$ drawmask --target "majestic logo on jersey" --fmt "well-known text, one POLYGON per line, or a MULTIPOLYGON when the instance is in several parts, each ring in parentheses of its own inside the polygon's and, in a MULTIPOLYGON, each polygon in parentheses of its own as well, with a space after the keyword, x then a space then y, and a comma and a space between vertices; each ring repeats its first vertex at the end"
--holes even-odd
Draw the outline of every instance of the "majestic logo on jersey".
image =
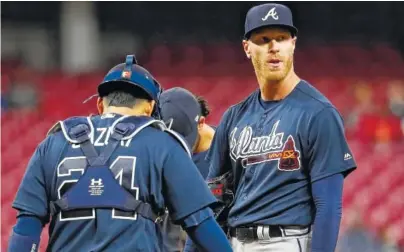
POLYGON ((230 151, 232 159, 237 160, 241 160, 241 164, 245 167, 250 165, 272 161, 278 161, 278 170, 289 171, 300 169, 300 151, 296 149, 295 141, 293 136, 289 135, 286 140, 286 142, 283 141, 284 136, 283 132, 275 133, 280 122, 279 119, 274 125, 269 135, 253 137, 253 129, 249 126, 244 127, 237 138, 236 135, 238 130, 237 126, 230 134, 230 151))

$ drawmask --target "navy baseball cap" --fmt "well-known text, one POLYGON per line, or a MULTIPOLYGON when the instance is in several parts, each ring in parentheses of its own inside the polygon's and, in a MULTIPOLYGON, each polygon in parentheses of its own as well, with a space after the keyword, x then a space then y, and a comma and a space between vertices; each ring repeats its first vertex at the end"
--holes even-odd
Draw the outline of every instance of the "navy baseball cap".
POLYGON ((245 23, 245 29, 244 38, 248 39, 252 32, 257 29, 270 26, 282 27, 287 29, 292 32, 292 36, 296 35, 298 30, 293 24, 293 18, 291 10, 287 6, 280 4, 271 3, 267 3, 252 7, 247 13, 245 23))
POLYGON ((198 135, 198 123, 201 116, 201 109, 198 101, 192 93, 185 89, 180 87, 176 87, 167 90, 163 92, 160 96, 160 111, 162 120, 173 130, 177 132, 183 136, 192 150, 198 135))

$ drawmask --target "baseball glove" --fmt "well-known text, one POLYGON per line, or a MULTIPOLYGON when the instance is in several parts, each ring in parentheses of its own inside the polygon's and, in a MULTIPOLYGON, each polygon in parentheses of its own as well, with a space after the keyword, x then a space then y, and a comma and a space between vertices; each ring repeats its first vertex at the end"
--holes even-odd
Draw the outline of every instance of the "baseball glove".
POLYGON ((231 171, 230 171, 220 176, 206 181, 211 191, 218 201, 212 208, 214 213, 214 215, 217 221, 226 233, 227 225, 227 220, 229 211, 234 201, 234 194, 232 190, 233 186, 233 175, 231 171))

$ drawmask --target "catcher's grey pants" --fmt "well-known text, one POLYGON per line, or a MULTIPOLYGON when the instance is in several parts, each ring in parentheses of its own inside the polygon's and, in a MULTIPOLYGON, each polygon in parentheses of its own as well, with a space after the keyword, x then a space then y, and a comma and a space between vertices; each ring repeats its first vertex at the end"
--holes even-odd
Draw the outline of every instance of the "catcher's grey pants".
POLYGON ((307 230, 295 229, 284 229, 284 237, 267 238, 269 237, 262 237, 258 240, 250 242, 242 242, 238 240, 234 237, 231 238, 231 242, 232 248, 234 252, 311 252, 311 232, 307 234, 307 230))

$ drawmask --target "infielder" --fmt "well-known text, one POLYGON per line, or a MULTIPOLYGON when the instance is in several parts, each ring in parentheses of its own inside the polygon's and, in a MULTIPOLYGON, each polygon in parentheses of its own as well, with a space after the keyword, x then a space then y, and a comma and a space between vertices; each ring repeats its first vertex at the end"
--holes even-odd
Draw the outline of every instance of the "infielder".
POLYGON ((210 147, 215 133, 215 127, 211 126, 206 123, 206 119, 210 112, 207 101, 201 97, 197 97, 187 90, 180 87, 175 87, 162 92, 160 99, 160 108, 161 117, 168 127, 182 135, 185 139, 192 147, 192 158, 202 176, 206 178, 209 171, 209 164, 205 159, 207 152, 210 147))
POLYGON ((254 68, 259 88, 244 100, 228 109, 222 117, 207 157, 211 164, 208 180, 230 171, 234 174, 235 201, 228 215, 229 234, 234 252, 272 251, 299 252, 305 251, 320 252, 334 252, 338 235, 341 215, 343 182, 345 177, 357 167, 345 138, 343 121, 339 113, 327 98, 306 81, 299 78, 294 71, 293 58, 297 37, 297 29, 293 26, 291 10, 282 4, 263 4, 251 8, 246 15, 244 39, 242 43, 245 54, 251 61, 254 68))
POLYGON ((183 227, 191 238, 202 248, 207 251, 232 251, 224 233, 212 216, 212 212, 209 207, 215 200, 190 157, 191 153, 187 144, 178 134, 168 129, 163 122, 151 117, 158 116, 158 103, 161 87, 149 72, 137 64, 134 56, 128 55, 124 64, 120 64, 112 68, 98 87, 97 107, 100 115, 89 117, 74 117, 59 122, 51 129, 46 138, 37 148, 30 161, 12 207, 18 210, 18 218, 10 239, 8 251, 18 252, 37 251, 43 226, 50 221, 48 251, 151 251, 162 251, 162 236, 159 223, 164 210, 168 208, 172 220, 183 227))
MULTIPOLYGON (((210 112, 207 102, 201 97, 196 97, 189 91, 183 88, 177 87, 163 91, 160 97, 160 108, 161 118, 169 128, 182 135, 192 148, 192 159, 201 174, 205 179, 209 171, 209 163, 204 159, 213 139, 215 128, 206 123, 206 118, 210 112)), ((173 224, 167 213, 162 224, 164 244, 166 251, 172 252, 181 251, 184 241, 180 226, 173 224)))

